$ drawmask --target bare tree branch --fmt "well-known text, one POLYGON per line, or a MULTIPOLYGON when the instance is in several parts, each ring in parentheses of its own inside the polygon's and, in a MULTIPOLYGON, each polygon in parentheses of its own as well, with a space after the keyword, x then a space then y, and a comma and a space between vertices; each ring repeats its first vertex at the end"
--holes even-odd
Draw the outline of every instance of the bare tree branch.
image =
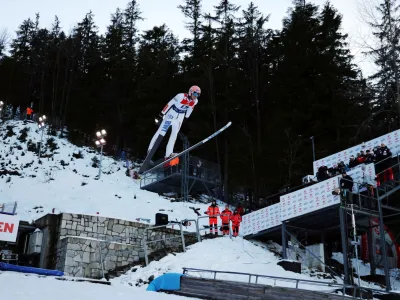
POLYGON ((2 29, 0 32, 0 57, 2 56, 5 50, 10 42, 11 39, 7 29, 2 29))

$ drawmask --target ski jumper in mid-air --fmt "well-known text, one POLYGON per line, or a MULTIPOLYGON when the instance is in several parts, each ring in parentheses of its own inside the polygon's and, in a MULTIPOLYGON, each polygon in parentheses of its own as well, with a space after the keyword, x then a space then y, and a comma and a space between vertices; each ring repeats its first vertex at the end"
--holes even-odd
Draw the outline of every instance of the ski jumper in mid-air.
POLYGON ((163 119, 157 131, 153 137, 148 148, 148 154, 151 151, 156 141, 159 136, 164 136, 171 126, 171 133, 166 149, 165 156, 165 160, 175 155, 173 151, 176 140, 183 121, 185 117, 189 118, 194 108, 197 104, 201 91, 198 86, 192 86, 187 94, 183 93, 178 94, 171 100, 168 103, 164 108, 161 113, 163 119))

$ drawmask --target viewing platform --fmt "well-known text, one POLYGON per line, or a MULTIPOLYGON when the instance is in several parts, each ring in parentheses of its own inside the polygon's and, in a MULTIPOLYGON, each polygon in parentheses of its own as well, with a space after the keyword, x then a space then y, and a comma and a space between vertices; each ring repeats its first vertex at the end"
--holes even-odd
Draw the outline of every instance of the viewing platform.
MULTIPOLYGON (((197 157, 190 156, 188 160, 188 165, 186 174, 188 194, 193 195, 204 193, 212 194, 215 189, 221 185, 221 178, 219 165, 197 157)), ((180 194, 182 189, 183 183, 185 179, 185 169, 184 167, 185 161, 182 157, 178 165, 166 167, 161 167, 155 170, 142 176, 140 183, 140 188, 142 189, 160 194, 172 193, 176 193, 180 194)), ((162 159, 153 163, 156 165, 162 162, 162 159)))

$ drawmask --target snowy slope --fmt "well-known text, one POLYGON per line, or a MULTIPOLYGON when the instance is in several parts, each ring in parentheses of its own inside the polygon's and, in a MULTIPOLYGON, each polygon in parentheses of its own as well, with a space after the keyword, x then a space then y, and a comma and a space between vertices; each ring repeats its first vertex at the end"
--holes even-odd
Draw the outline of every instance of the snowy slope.
MULTIPOLYGON (((313 278, 307 275, 286 271, 281 266, 277 265, 279 259, 271 252, 240 237, 231 239, 228 237, 224 237, 205 241, 190 246, 185 253, 170 254, 159 261, 153 261, 146 267, 135 269, 118 278, 113 279, 112 284, 126 284, 135 286, 139 282, 147 282, 149 277, 153 274, 155 278, 165 273, 170 272, 182 273, 182 267, 210 270, 228 271, 282 277, 329 282, 333 282, 333 280, 313 278)), ((259 278, 258 283, 265 284, 289 287, 295 287, 295 282, 281 281, 277 281, 263 278, 259 278)), ((248 282, 249 277, 244 275, 222 274, 218 274, 217 279, 248 282)), ((319 285, 300 283, 298 288, 314 290, 325 290, 330 291, 334 288, 319 285)), ((197 275, 206 278, 214 278, 212 273, 202 272, 197 275)), ((336 282, 342 283, 342 279, 337 279, 336 282)), ((149 285, 145 284, 141 286, 145 288, 149 285)), ((254 282, 255 278, 251 280, 254 282)))
MULTIPOLYGON (((94 156, 100 157, 95 149, 76 147, 64 139, 44 134, 44 145, 49 138, 53 138, 57 148, 53 153, 48 146, 44 154, 48 158, 42 158, 42 164, 39 163, 37 154, 27 150, 31 140, 34 144, 40 141, 40 133, 35 123, 26 123, 19 121, 8 121, 0 127, 0 174, 4 174, 4 170, 15 171, 21 175, 1 175, 0 182, 0 202, 18 202, 18 208, 17 213, 21 216, 22 220, 31 221, 51 212, 54 207, 55 213, 64 212, 103 216, 135 221, 136 218, 149 218, 153 224, 155 215, 161 208, 168 214, 170 220, 182 220, 188 218, 197 218, 196 214, 188 207, 193 206, 200 208, 201 214, 205 211, 208 205, 204 204, 195 204, 173 203, 169 200, 156 194, 141 190, 139 181, 126 176, 123 162, 117 161, 108 157, 103 157, 103 173, 100 180, 96 180, 98 173, 98 168, 92 167, 94 156), (80 152, 84 155, 82 159, 74 158, 72 154, 80 152), (24 130, 27 135, 24 139, 24 130)), ((195 231, 194 224, 185 230, 195 231)))
POLYGON ((135 299, 158 300, 173 300, 196 299, 190 298, 145 291, 145 290, 125 285, 115 285, 109 286, 83 282, 59 281, 52 277, 39 277, 35 275, 10 272, 0 272, 0 289, 1 299, 14 300, 55 300, 85 300, 89 299, 104 300, 122 300, 135 299))

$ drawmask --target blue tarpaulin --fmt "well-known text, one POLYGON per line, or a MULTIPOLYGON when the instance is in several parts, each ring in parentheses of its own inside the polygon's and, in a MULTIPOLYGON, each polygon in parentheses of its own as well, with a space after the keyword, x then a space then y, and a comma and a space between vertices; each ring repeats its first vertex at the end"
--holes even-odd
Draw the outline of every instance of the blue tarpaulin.
POLYGON ((147 291, 171 290, 180 290, 180 278, 185 274, 175 273, 167 273, 163 275, 154 279, 149 285, 147 289, 147 291))
POLYGON ((38 268, 23 266, 14 265, 0 262, 0 270, 9 271, 20 272, 25 273, 29 273, 41 275, 56 276, 62 276, 65 274, 61 271, 55 270, 51 270, 38 268))

